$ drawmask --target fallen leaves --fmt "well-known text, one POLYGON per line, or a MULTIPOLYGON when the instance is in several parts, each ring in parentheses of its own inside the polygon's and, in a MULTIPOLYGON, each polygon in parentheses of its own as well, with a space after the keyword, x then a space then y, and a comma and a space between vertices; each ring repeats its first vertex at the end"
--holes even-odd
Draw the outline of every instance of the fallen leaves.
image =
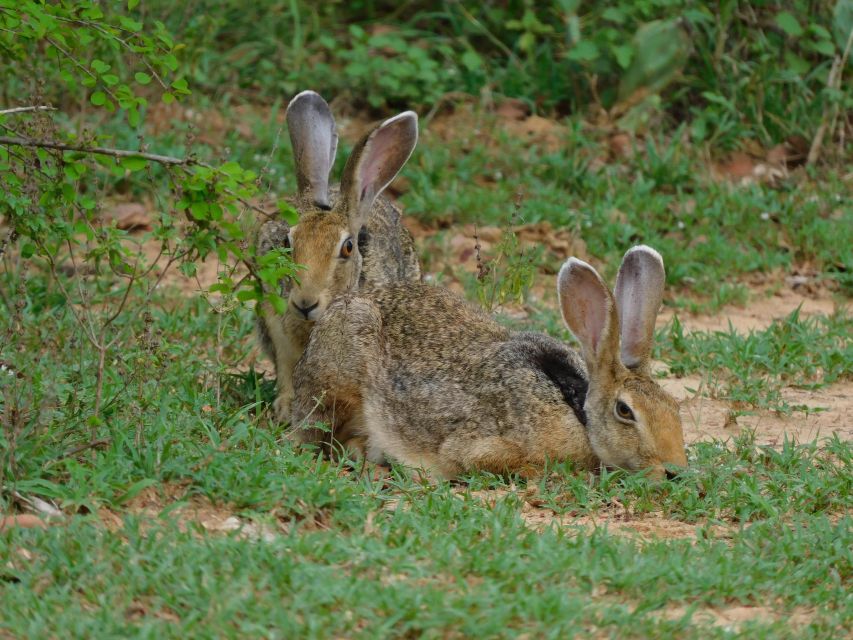
POLYGON ((32 514, 17 514, 13 515, 0 516, 0 532, 6 531, 14 528, 33 529, 47 529, 47 524, 44 520, 37 516, 32 514))

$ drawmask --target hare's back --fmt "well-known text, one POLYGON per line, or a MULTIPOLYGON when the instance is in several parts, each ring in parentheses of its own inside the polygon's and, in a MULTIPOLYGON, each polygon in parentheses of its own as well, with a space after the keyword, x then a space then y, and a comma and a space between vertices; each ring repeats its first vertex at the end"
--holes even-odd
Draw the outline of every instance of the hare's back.
POLYGON ((403 223, 399 210, 385 197, 379 197, 374 204, 367 222, 359 236, 359 249, 364 259, 360 285, 384 285, 396 282, 417 282, 421 280, 420 264, 412 236, 403 223))

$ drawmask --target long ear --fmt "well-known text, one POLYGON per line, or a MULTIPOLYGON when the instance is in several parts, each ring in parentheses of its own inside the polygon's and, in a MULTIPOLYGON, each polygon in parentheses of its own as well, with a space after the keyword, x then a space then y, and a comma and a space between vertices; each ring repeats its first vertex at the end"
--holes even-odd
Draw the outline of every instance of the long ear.
POLYGON ((602 366, 613 362, 618 350, 618 320, 612 295, 607 285, 592 266, 572 256, 561 268, 558 277, 557 291, 563 318, 568 327, 581 343, 585 360, 591 371, 599 370, 602 366))
POLYGON ((663 259, 657 251, 645 245, 638 245, 628 250, 623 259, 617 278, 615 289, 615 297, 621 325, 621 358, 624 365, 630 369, 647 370, 653 344, 655 320, 662 301, 665 279, 665 273, 663 259))
POLYGON ((320 95, 312 91, 303 91, 291 100, 287 109, 286 118, 295 160, 297 184, 300 199, 313 203, 322 208, 329 208, 329 174, 334 162, 338 138, 334 119, 327 103, 320 95))
POLYGON ((388 185, 402 168, 414 150, 418 137, 418 117, 413 111, 406 111, 381 123, 364 137, 355 147, 347 162, 341 181, 341 195, 345 200, 350 218, 356 227, 362 225, 375 199, 388 185))

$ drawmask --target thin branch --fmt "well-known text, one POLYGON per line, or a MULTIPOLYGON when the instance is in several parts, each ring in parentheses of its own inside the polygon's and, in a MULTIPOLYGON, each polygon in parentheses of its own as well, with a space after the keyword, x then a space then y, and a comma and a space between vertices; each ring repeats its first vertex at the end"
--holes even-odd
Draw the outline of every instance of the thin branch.
MULTIPOLYGON (((81 305, 85 311, 85 316, 89 324, 91 335, 96 337, 96 333, 92 317, 91 308, 82 284, 82 278, 76 277, 74 279, 76 283, 80 297, 81 305)), ((80 273, 74 254, 74 249, 70 238, 67 238, 65 242, 69 252, 69 256, 72 264, 73 272, 75 276, 80 273)), ((101 345, 97 341, 93 341, 93 347, 100 349, 101 345)), ((68 298, 69 304, 73 304, 72 300, 68 298)))
MULTIPOLYGON (((45 38, 45 40, 68 59, 78 68, 85 73, 91 78, 97 82, 98 78, 94 73, 81 63, 67 50, 50 38, 45 38)), ((103 89, 114 101, 119 102, 118 98, 108 86, 102 86, 103 89)))
POLYGON ((59 460, 71 457, 89 449, 96 448, 108 445, 113 441, 109 438, 100 438, 72 448, 57 456, 54 460, 59 460))
MULTIPOLYGON (((176 157, 137 151, 116 149, 103 147, 90 147, 79 145, 72 145, 44 140, 37 140, 19 137, 0 136, 0 145, 5 145, 53 149, 61 151, 78 152, 117 158, 138 158, 168 166, 186 167, 197 166, 216 171, 216 167, 191 157, 180 158, 176 157)), ((230 189, 224 188, 224 192, 246 207, 255 211, 269 220, 276 214, 269 212, 238 195, 230 189)))
POLYGON ((83 329, 86 336, 95 348, 99 347, 96 334, 88 332, 89 328, 79 314, 72 301, 70 294, 64 286, 58 274, 54 257, 38 239, 34 239, 37 246, 47 258, 48 265, 54 280, 59 287, 62 294, 69 302, 68 306, 71 310, 80 327, 83 329))
POLYGON ((165 165, 174 166, 188 166, 197 165, 212 169, 212 166, 198 161, 192 157, 182 158, 129 150, 124 150, 101 147, 89 147, 81 145, 73 145, 45 140, 38 140, 16 137, 0 136, 0 144, 26 147, 45 148, 63 151, 88 153, 98 155, 102 155, 117 158, 139 158, 165 165))
POLYGON ((49 106, 29 106, 25 107, 21 107, 5 109, 0 111, 0 115, 4 115, 21 113, 28 112, 53 111, 56 111, 56 108, 49 106))

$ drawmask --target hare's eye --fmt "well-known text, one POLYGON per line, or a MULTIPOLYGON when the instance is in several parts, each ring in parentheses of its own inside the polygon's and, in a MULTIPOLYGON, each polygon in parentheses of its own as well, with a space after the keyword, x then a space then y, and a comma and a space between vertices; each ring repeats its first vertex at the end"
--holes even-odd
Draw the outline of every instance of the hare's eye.
POLYGON ((340 255, 343 258, 349 258, 352 254, 354 248, 354 244, 352 238, 348 238, 341 246, 340 255))
POLYGON ((616 417, 622 420, 635 421, 635 417, 633 412, 629 406, 623 401, 620 400, 616 402, 615 409, 616 417))

